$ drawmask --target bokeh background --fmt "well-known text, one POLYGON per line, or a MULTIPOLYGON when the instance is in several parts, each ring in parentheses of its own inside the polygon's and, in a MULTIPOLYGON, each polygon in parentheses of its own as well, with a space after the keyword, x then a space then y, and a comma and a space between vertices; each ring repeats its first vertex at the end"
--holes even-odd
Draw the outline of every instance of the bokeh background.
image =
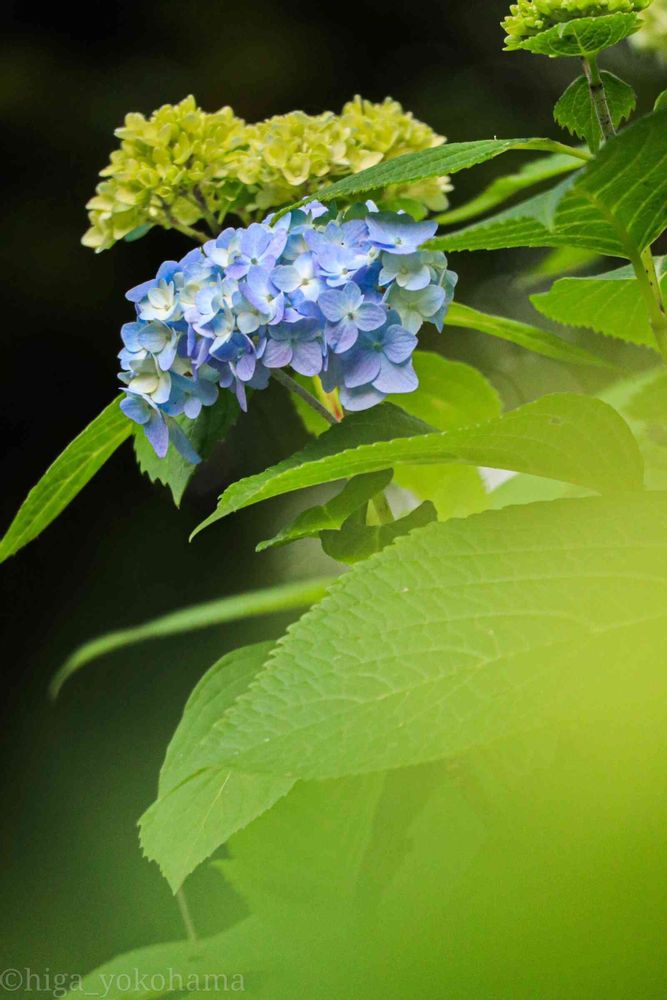
MULTIPOLYGON (((98 256, 80 246, 87 200, 115 142, 112 132, 129 110, 147 112, 192 93, 206 110, 229 104, 248 121, 291 110, 337 110, 356 92, 377 101, 389 94, 452 141, 501 136, 556 134, 550 110, 576 70, 570 63, 501 53, 504 0, 376 3, 358 0, 353 8, 300 2, 235 4, 197 0, 138 0, 82 10, 79 6, 8 3, 0 67, 4 184, 1 250, 4 291, 2 424, 3 472, 0 510, 3 530, 25 494, 56 454, 114 395, 119 326, 129 317, 123 291, 153 273, 161 260, 185 252, 184 237, 157 232, 98 256)), ((3 568, 2 747, 2 907, 0 911, 0 965, 81 973, 123 950, 181 935, 179 913, 156 867, 141 859, 135 821, 153 798, 161 757, 188 693, 205 668, 228 648, 276 634, 286 620, 274 618, 147 645, 107 657, 74 679, 55 706, 46 701, 48 679, 70 649, 86 638, 187 604, 319 570, 317 548, 305 546, 293 555, 255 555, 254 546, 285 513, 285 503, 262 506, 222 523, 190 545, 188 531, 211 509, 219 486, 282 457, 304 439, 302 430, 278 391, 262 394, 176 512, 167 493, 139 476, 126 445, 47 533, 3 568)), ((510 405, 550 388, 576 388, 582 375, 471 333, 446 332, 436 346, 448 356, 471 360, 493 380, 510 405)), ((527 318, 531 310, 513 276, 524 254, 456 256, 461 301, 527 318)), ((652 59, 620 47, 605 64, 633 81, 646 111, 666 74, 652 59)), ((219 900, 205 871, 192 879, 192 903, 202 932, 235 918, 234 902, 219 900)), ((457 176, 454 204, 508 165, 509 161, 457 176)), ((628 366, 643 362, 627 352, 628 366)))

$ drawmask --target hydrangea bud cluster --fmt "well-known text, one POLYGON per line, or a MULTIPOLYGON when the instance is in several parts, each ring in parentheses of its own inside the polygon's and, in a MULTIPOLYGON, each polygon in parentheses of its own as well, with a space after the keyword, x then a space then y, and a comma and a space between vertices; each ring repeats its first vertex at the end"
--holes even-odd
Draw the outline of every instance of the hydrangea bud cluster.
POLYGON ((425 250, 423 244, 435 234, 436 222, 414 221, 408 214, 380 212, 371 201, 338 214, 316 201, 277 220, 224 230, 217 238, 188 253, 180 262, 166 261, 153 279, 130 290, 126 296, 135 306, 137 319, 122 327, 121 379, 126 391, 120 406, 128 417, 142 425, 158 456, 165 456, 170 440, 188 461, 198 459, 175 416, 196 419, 203 407, 215 403, 220 388, 232 390, 245 410, 247 388, 264 389, 274 369, 291 369, 301 376, 319 376, 326 392, 340 390, 340 401, 347 410, 362 410, 381 402, 387 394, 412 392, 419 384, 411 361, 420 328, 427 321, 441 329, 457 280, 442 252, 425 250))
MULTIPOLYGON (((192 96, 175 106, 165 105, 147 119, 142 114, 130 114, 116 134, 122 142, 101 174, 102 180, 88 206, 91 227, 82 238, 84 244, 98 251, 111 247, 117 240, 141 233, 155 224, 187 232, 202 220, 218 229, 227 214, 233 214, 245 224, 263 218, 267 211, 290 204, 321 187, 323 182, 362 170, 385 159, 438 146, 446 140, 391 99, 375 104, 358 97, 346 104, 339 115, 329 112, 314 116, 299 111, 247 125, 228 106, 210 115, 198 108, 192 96)), ((446 192, 452 188, 447 177, 390 187, 382 195, 389 201, 410 201, 433 212, 447 207, 446 192)))
POLYGON ((653 52, 667 59, 667 0, 653 0, 652 4, 648 7, 642 19, 643 23, 641 30, 630 38, 631 43, 639 49, 653 52))
POLYGON ((558 24, 579 18, 624 13, 636 13, 648 7, 652 0, 520 0, 510 5, 510 13, 501 24, 509 39, 522 39, 541 33, 558 24))

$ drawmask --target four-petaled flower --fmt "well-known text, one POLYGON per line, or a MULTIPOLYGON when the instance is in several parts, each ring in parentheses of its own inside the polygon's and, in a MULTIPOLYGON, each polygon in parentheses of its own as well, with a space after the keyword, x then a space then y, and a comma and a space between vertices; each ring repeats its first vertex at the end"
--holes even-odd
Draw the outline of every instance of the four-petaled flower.
POLYGON ((322 293, 319 299, 320 308, 328 322, 325 333, 327 342, 335 353, 343 353, 355 344, 360 331, 369 331, 376 330, 384 324, 387 314, 384 306, 366 301, 362 292, 357 284, 350 282, 342 290, 330 289, 322 293))
POLYGON ((261 356, 262 364, 269 369, 290 366, 298 373, 307 376, 317 375, 323 370, 324 356, 322 342, 321 327, 317 320, 303 319, 294 323, 278 325, 272 333, 271 339, 265 341, 261 356))
POLYGON ((414 253, 423 243, 432 238, 437 230, 437 222, 416 222, 407 214, 381 213, 369 215, 367 221, 370 241, 372 245, 382 250, 401 255, 414 253))

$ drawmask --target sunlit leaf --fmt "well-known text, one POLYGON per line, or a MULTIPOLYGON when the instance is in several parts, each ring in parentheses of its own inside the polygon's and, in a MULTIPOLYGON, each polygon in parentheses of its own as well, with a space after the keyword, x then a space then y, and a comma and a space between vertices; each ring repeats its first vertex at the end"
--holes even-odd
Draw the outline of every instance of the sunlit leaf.
POLYGON ((194 690, 185 708, 183 717, 169 746, 161 773, 158 799, 143 816, 140 822, 142 848, 149 858, 157 861, 174 891, 178 889, 186 877, 237 830, 244 826, 288 792, 293 784, 292 780, 265 774, 244 773, 232 768, 218 766, 215 760, 216 732, 224 722, 225 713, 248 687, 263 665, 271 648, 272 643, 263 643, 240 649, 225 656, 207 672, 194 690))
MULTIPOLYGON (((632 267, 627 266, 601 275, 585 277, 566 277, 556 281, 549 291, 533 295, 530 300, 538 310, 552 320, 573 326, 588 327, 598 332, 657 350, 654 336, 650 325, 647 307, 632 267)), ((655 261, 663 289, 667 290, 667 257, 655 261)))
POLYGON ((431 525, 403 538, 344 576, 321 604, 304 616, 278 645, 248 694, 241 696, 229 712, 217 751, 219 760, 246 770, 260 769, 307 779, 413 764, 462 751, 577 706, 579 682, 592 694, 612 681, 612 670, 627 669, 627 649, 642 644, 645 682, 666 691, 661 672, 667 610, 667 493, 639 493, 617 497, 573 499, 486 512, 469 519, 431 525), (621 658, 609 660, 615 647, 621 658))

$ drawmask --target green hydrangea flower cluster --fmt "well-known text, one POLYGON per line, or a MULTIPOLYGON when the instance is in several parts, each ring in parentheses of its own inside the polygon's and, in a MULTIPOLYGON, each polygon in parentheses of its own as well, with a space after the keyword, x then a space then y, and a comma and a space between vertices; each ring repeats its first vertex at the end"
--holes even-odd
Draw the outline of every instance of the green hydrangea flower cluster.
MULTIPOLYGON (((175 106, 165 105, 147 119, 142 114, 130 114, 116 134, 122 142, 103 171, 95 196, 88 204, 91 227, 82 238, 85 245, 100 251, 119 240, 158 225, 197 235, 193 227, 203 219, 211 230, 218 231, 226 215, 233 214, 245 224, 319 189, 325 181, 359 171, 382 160, 440 145, 445 139, 389 98, 378 104, 356 97, 337 115, 329 112, 314 116, 297 111, 248 125, 228 107, 211 114, 200 110, 191 96, 175 106)), ((407 200, 427 211, 440 211, 447 207, 448 177, 388 188, 383 194, 388 203, 407 200)))
POLYGON ((630 40, 633 45, 640 49, 654 52, 667 59, 667 0, 654 0, 643 16, 643 27, 639 32, 632 36, 630 40))
POLYGON ((235 194, 226 178, 226 161, 232 151, 245 141, 245 123, 235 116, 231 108, 225 107, 210 115, 198 108, 191 95, 178 104, 162 106, 148 119, 137 113, 127 114, 124 125, 114 132, 121 141, 120 148, 111 153, 110 164, 99 173, 102 178, 95 195, 87 204, 91 226, 82 239, 83 244, 100 251, 137 230, 154 225, 179 228, 186 231, 203 217, 215 217, 235 194))
POLYGON ((520 39, 533 36, 549 29, 558 24, 579 18, 624 13, 637 13, 647 8, 653 0, 520 0, 510 5, 510 13, 501 24, 509 39, 520 39))

